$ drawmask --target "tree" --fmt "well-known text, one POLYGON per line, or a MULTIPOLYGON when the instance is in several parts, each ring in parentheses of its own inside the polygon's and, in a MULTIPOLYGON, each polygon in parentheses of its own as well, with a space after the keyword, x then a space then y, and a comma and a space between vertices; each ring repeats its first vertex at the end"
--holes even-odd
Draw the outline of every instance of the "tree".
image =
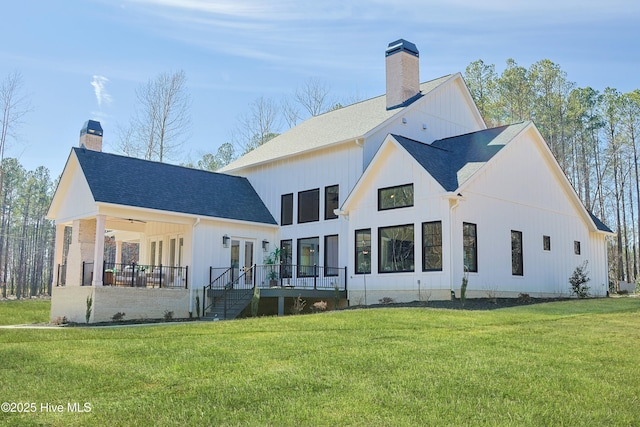
POLYGON ((506 68, 497 80, 498 101, 501 111, 499 120, 503 123, 517 122, 531 119, 533 97, 529 74, 526 68, 518 66, 515 60, 508 59, 506 68))
POLYGON ((486 123, 491 126, 495 124, 495 118, 496 114, 495 109, 495 98, 496 76, 494 65, 487 65, 481 60, 476 60, 466 67, 464 78, 471 94, 475 101, 479 111, 486 123))
POLYGON ((327 97, 330 91, 327 85, 318 79, 310 78, 305 84, 295 90, 295 100, 309 113, 311 117, 314 117, 330 110, 332 104, 328 101, 327 97))
POLYGON ((31 110, 29 99, 22 89, 24 84, 22 75, 19 72, 15 71, 8 75, 0 84, 0 194, 2 190, 4 175, 1 166, 4 158, 6 145, 10 137, 15 137, 18 128, 22 122, 23 117, 31 110))
POLYGON ((264 144, 278 135, 277 131, 279 127, 278 113, 279 113, 277 104, 269 98, 260 97, 251 103, 249 112, 240 116, 236 130, 232 137, 233 143, 239 150, 243 154, 247 153, 264 144))
POLYGON ((216 171, 230 163, 235 159, 235 149, 233 145, 229 143, 224 143, 219 148, 216 154, 206 153, 197 161, 196 165, 191 164, 187 164, 184 166, 211 171, 216 171))
POLYGON ((191 102, 186 86, 186 75, 183 70, 176 72, 159 74, 155 79, 151 79, 136 90, 137 105, 135 114, 128 128, 120 130, 119 147, 125 154, 136 157, 163 162, 177 157, 190 129, 190 108, 191 102))

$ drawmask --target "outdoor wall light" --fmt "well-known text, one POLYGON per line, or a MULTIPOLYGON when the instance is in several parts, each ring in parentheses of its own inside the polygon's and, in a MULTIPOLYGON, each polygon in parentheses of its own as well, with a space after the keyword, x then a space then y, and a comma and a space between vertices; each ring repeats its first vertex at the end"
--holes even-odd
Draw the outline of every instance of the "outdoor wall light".
POLYGON ((229 236, 225 234, 222 238, 223 247, 226 248, 230 247, 229 246, 230 238, 229 236))
POLYGON ((267 252, 269 248, 269 242, 267 240, 263 240, 262 243, 262 248, 264 252, 267 252))

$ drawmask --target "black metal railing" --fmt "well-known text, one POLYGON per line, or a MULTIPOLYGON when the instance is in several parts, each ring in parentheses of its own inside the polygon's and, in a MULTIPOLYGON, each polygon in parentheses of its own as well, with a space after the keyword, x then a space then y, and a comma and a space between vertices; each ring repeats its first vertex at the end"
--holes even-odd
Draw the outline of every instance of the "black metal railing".
MULTIPOLYGON (((126 264, 103 262, 103 286, 110 286, 138 287, 157 288, 188 288, 188 266, 184 267, 177 267, 158 265, 126 264)), ((90 286, 93 279, 94 268, 94 263, 90 262, 83 262, 82 267, 82 286, 90 286)))
POLYGON ((240 270, 236 268, 223 269, 210 267, 210 283, 203 288, 203 307, 202 312, 205 317, 207 312, 219 303, 223 304, 223 318, 227 319, 227 312, 242 303, 246 302, 248 297, 253 291, 256 285, 255 279, 256 277, 255 273, 256 265, 240 270))
POLYGON ((347 268, 334 267, 298 265, 288 264, 281 264, 277 265, 258 265, 255 269, 255 273, 257 286, 262 288, 271 287, 285 287, 302 288, 320 290, 334 290, 337 288, 341 291, 346 290, 347 268))

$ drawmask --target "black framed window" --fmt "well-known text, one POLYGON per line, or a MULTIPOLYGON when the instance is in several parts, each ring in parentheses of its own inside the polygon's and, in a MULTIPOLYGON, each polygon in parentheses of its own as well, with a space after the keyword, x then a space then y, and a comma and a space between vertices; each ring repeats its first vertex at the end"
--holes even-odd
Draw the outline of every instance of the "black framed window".
POLYGON ((297 253, 298 275, 300 277, 310 277, 314 276, 316 271, 315 266, 319 265, 319 237, 298 239, 297 244, 297 253))
POLYGON ((384 210, 400 208, 413 206, 414 202, 414 189, 413 184, 406 184, 406 185, 384 188, 378 190, 378 210, 384 210))
POLYGON ((523 276, 523 249, 522 232, 520 231, 511 230, 511 242, 512 264, 512 275, 523 276))
POLYGON ((581 253, 581 246, 580 241, 574 241, 574 254, 576 255, 580 255, 581 253))
POLYGON ((371 229, 355 230, 355 274, 367 274, 371 273, 371 229))
POLYGON ((292 239, 286 240, 281 240, 280 245, 280 277, 285 278, 292 278, 292 239))
POLYGON ((281 225, 291 225, 293 222, 293 193, 288 194, 281 195, 281 225))
POLYGON ((478 272, 477 242, 477 225, 472 223, 465 223, 463 225, 463 253, 464 259, 463 259, 465 271, 472 272, 478 272))
POLYGON ((336 185, 325 187, 325 220, 336 219, 338 216, 333 211, 339 208, 339 187, 340 186, 336 185))
POLYGON ((329 235, 324 237, 324 275, 328 277, 331 276, 339 276, 338 264, 339 260, 338 253, 339 248, 338 241, 338 235, 329 235))
POLYGON ((308 222, 319 221, 319 188, 298 193, 298 223, 304 223, 308 222))
POLYGON ((397 226, 385 227, 378 228, 378 258, 379 262, 378 269, 379 273, 408 272, 414 271, 414 224, 397 226))
POLYGON ((423 240, 422 239, 423 249, 423 271, 442 271, 442 259, 443 255, 442 250, 442 226, 441 221, 435 221, 433 222, 426 222, 422 224, 423 240))
POLYGON ((550 236, 544 235, 543 236, 543 250, 546 251, 551 251, 551 240, 550 236))

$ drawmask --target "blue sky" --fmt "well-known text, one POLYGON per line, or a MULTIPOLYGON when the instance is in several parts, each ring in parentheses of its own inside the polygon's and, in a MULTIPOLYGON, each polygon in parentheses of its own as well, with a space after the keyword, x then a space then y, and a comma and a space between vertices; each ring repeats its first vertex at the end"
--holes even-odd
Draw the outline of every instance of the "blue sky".
POLYGON ((6 154, 18 158, 28 170, 44 164, 55 178, 62 170, 71 146, 77 145, 80 127, 88 119, 100 120, 104 129, 104 151, 116 151, 118 126, 126 126, 133 112, 136 88, 161 72, 185 70, 192 102, 192 130, 184 155, 193 160, 229 141, 240 115, 249 111, 249 104, 260 96, 279 100, 313 77, 327 84, 335 100, 364 99, 382 94, 385 90, 384 51, 388 43, 402 37, 416 44, 420 52, 421 81, 461 71, 473 60, 481 59, 501 72, 508 57, 527 67, 540 59, 549 59, 559 64, 573 83, 601 90, 610 85, 625 93, 640 87, 640 3, 635 0, 540 0, 536 2, 517 0, 355 0, 298 1, 294 0, 82 0, 27 0, 4 2, 0 9, 4 18, 0 30, 0 80, 13 71, 21 71, 33 109, 25 118, 17 140, 12 140, 6 154))

